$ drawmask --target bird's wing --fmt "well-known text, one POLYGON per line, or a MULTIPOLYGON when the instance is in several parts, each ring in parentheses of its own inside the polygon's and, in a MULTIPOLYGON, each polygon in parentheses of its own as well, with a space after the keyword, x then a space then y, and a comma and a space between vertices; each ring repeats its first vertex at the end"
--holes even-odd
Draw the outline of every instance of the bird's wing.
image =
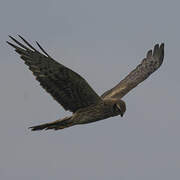
POLYGON ((154 47, 154 51, 150 50, 147 52, 146 58, 144 58, 140 64, 131 72, 118 84, 114 87, 111 89, 105 92, 101 97, 104 98, 121 98, 125 95, 132 89, 147 78, 155 71, 160 67, 163 61, 164 55, 164 45, 163 43, 159 46, 157 43, 154 47))
POLYGON ((28 43, 23 37, 19 36, 25 44, 25 45, 21 43, 14 38, 10 36, 10 37, 18 46, 15 45, 7 41, 8 44, 15 48, 15 51, 20 55, 21 59, 23 59, 25 63, 33 73, 36 77, 40 84, 47 92, 51 94, 54 99, 63 106, 65 110, 69 110, 73 112, 81 108, 83 108, 102 100, 90 86, 80 75, 57 62, 48 55, 38 42, 36 42, 38 46, 42 51, 44 53, 41 53, 28 43))

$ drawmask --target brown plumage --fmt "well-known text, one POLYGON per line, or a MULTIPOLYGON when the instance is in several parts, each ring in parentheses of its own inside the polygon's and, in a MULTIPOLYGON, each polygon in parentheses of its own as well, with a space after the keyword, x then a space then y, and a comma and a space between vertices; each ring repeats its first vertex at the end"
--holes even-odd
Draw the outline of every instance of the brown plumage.
POLYGON ((146 57, 136 68, 117 85, 113 88, 104 93, 102 96, 98 96, 97 94, 90 86, 80 75, 56 61, 42 48, 38 42, 36 42, 38 46, 43 53, 40 52, 27 42, 23 37, 19 36, 26 45, 22 44, 13 37, 9 36, 17 45, 11 43, 7 41, 8 44, 11 45, 20 56, 21 58, 33 73, 40 84, 56 101, 64 107, 64 109, 73 112, 72 116, 49 123, 44 124, 36 126, 30 127, 33 130, 52 129, 57 130, 79 124, 84 124, 93 122, 115 116, 119 115, 123 116, 126 110, 126 106, 124 101, 121 98, 140 83, 146 79, 146 78, 160 67, 163 61, 164 55, 164 46, 163 42, 160 46, 157 43, 154 47, 154 50, 149 50, 146 57))

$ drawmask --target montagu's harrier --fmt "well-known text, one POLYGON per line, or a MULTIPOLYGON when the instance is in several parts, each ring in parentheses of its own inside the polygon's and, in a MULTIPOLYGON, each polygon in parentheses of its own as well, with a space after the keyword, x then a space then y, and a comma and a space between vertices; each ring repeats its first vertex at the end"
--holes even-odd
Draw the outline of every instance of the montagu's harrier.
POLYGON ((24 43, 24 44, 21 43, 14 38, 9 36, 17 45, 11 43, 7 41, 8 44, 11 45, 20 56, 21 58, 33 73, 40 84, 55 100, 63 106, 65 110, 69 110, 73 113, 72 116, 63 118, 56 121, 36 126, 30 127, 33 131, 37 130, 50 129, 58 130, 79 124, 84 124, 93 122, 115 116, 119 115, 123 116, 126 110, 126 106, 124 101, 120 99, 125 95, 132 89, 151 75, 155 71, 160 67, 163 61, 164 55, 164 46, 163 42, 160 46, 157 44, 155 45, 153 51, 151 50, 148 51, 146 56, 138 66, 131 72, 117 85, 100 96, 93 90, 86 80, 81 77, 80 75, 56 61, 42 48, 38 42, 36 42, 42 53, 37 50, 24 39, 23 37, 19 36, 24 43))

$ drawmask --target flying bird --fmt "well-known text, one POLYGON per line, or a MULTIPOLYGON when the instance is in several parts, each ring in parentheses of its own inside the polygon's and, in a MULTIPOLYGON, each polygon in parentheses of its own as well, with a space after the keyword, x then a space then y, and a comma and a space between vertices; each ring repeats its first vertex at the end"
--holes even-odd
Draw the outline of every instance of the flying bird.
POLYGON ((136 86, 147 78, 155 71, 160 67, 163 61, 164 55, 164 43, 155 45, 153 50, 149 50, 146 56, 139 65, 114 87, 104 93, 100 96, 95 92, 85 79, 75 72, 54 60, 42 47, 36 40, 37 45, 42 52, 35 49, 29 42, 25 40, 22 36, 18 35, 23 43, 20 42, 11 36, 9 36, 14 43, 7 41, 8 44, 12 46, 32 72, 41 85, 64 109, 72 112, 72 116, 67 117, 52 122, 30 127, 33 131, 46 129, 44 130, 52 129, 57 130, 80 124, 85 124, 120 115, 122 117, 126 110, 126 105, 122 98, 125 95, 136 86))

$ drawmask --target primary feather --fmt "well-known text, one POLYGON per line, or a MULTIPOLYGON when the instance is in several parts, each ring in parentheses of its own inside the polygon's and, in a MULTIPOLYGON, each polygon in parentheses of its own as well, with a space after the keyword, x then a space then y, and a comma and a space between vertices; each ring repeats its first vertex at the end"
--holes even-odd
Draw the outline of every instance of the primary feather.
POLYGON ((54 99, 63 106, 65 110, 69 110, 73 112, 77 111, 78 109, 83 108, 96 103, 101 100, 101 99, 85 80, 80 75, 51 58, 49 54, 41 47, 39 43, 37 44, 44 54, 41 53, 26 41, 23 37, 19 36, 24 42, 27 46, 24 45, 11 36, 9 36, 19 47, 9 42, 6 42, 13 47, 14 47, 16 52, 21 55, 21 59, 23 59, 25 63, 33 73, 40 84, 47 92, 51 94, 54 99))
POLYGON ((131 90, 139 84, 146 79, 155 71, 160 67, 163 61, 164 55, 164 43, 163 43, 159 46, 157 43, 154 47, 153 53, 151 49, 147 53, 146 58, 144 58, 140 64, 132 71, 118 84, 116 86, 109 90, 104 93, 101 97, 104 98, 121 98, 125 95, 131 90))

